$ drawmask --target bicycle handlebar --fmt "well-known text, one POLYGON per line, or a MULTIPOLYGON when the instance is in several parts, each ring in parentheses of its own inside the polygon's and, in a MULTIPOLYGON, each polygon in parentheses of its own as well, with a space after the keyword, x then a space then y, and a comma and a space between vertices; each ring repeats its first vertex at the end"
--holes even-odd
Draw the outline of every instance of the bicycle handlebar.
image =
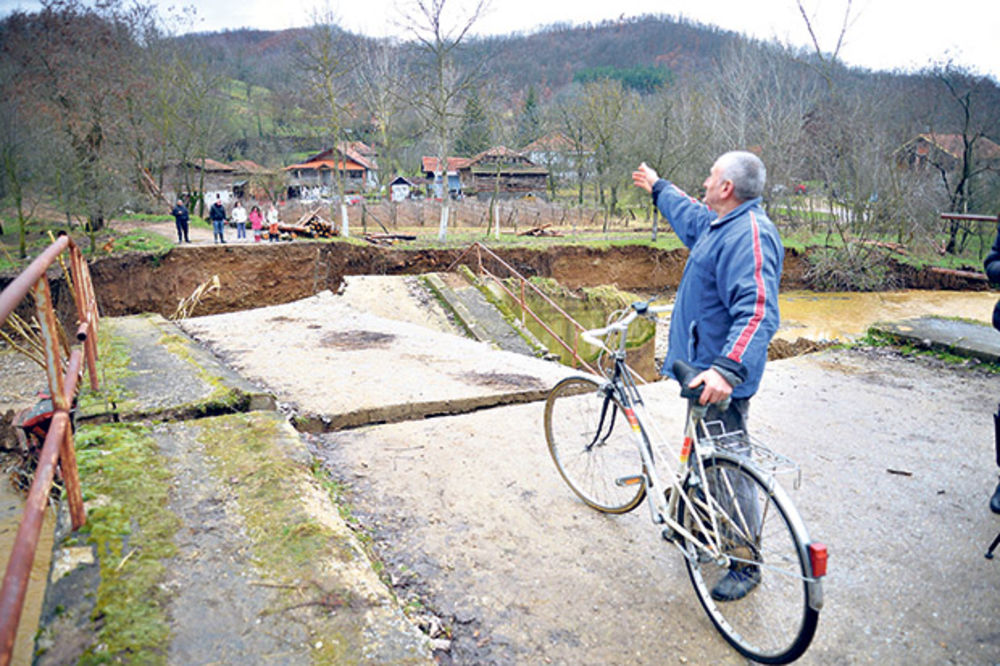
POLYGON ((655 320, 656 315, 665 312, 670 312, 673 308, 673 304, 668 304, 656 306, 651 305, 652 301, 632 303, 628 312, 617 321, 603 328, 586 330, 581 332, 581 338, 586 342, 594 346, 607 349, 601 339, 614 332, 625 333, 630 325, 636 318, 641 316, 651 320, 655 320))

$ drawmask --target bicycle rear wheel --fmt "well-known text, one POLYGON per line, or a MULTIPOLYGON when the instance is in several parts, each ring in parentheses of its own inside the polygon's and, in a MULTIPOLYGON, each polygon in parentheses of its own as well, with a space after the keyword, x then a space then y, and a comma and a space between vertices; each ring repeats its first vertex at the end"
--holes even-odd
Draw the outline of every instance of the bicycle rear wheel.
MULTIPOLYGON (((817 627, 818 613, 807 579, 810 571, 807 555, 808 537, 793 505, 782 490, 755 468, 745 466, 741 458, 718 455, 704 459, 704 471, 712 499, 706 502, 701 481, 693 467, 685 484, 685 497, 679 508, 678 520, 694 534, 717 533, 724 553, 734 559, 728 567, 713 561, 700 561, 692 544, 686 544, 689 556, 686 561, 690 577, 699 599, 715 626, 729 643, 745 656, 761 663, 784 664, 799 658, 809 646, 817 627), (753 578, 756 572, 746 566, 756 567, 758 584, 745 597, 727 601, 713 599, 713 589, 734 570, 734 575, 753 578), (712 512, 716 514, 718 530, 712 533, 711 522, 704 519, 712 512), (694 514, 703 519, 700 526, 694 514)), ((723 585, 717 593, 732 592, 723 585)))
POLYGON ((638 478, 642 471, 642 460, 631 435, 631 430, 620 405, 613 395, 596 380, 584 377, 570 377, 559 382, 550 392, 546 402, 544 417, 545 433, 550 453, 560 474, 576 495, 592 508, 609 513, 625 513, 636 507, 645 496, 645 484, 638 478))

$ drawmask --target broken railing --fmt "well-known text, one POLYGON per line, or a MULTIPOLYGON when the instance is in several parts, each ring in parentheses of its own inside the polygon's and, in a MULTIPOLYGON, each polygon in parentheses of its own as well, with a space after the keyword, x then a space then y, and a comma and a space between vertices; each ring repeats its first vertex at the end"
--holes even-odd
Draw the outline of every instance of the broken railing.
POLYGON ((70 414, 83 364, 86 364, 92 389, 98 389, 96 368, 98 312, 89 270, 81 252, 68 236, 61 235, 0 294, 0 327, 30 292, 34 298, 44 355, 49 391, 54 411, 38 460, 37 466, 0 590, 0 666, 6 666, 10 661, 28 583, 57 466, 61 471, 73 529, 81 528, 86 520, 75 455, 71 418, 70 414), (46 270, 58 260, 63 265, 76 307, 78 326, 75 338, 83 345, 74 348, 65 360, 60 346, 60 331, 46 270), (68 269, 59 257, 68 251, 69 263, 68 269))
POLYGON ((579 355, 580 334, 585 328, 544 293, 485 245, 476 242, 466 248, 452 264, 449 271, 471 252, 475 252, 476 270, 479 277, 491 280, 496 284, 511 298, 519 303, 522 313, 530 316, 559 344, 572 355, 578 367, 582 366, 592 373, 602 374, 579 355), (525 299, 526 289, 529 289, 541 298, 572 326, 575 334, 571 345, 558 334, 531 309, 525 299), (519 286, 519 293, 515 294, 500 276, 489 270, 484 262, 484 257, 507 272, 507 278, 516 280, 519 286))

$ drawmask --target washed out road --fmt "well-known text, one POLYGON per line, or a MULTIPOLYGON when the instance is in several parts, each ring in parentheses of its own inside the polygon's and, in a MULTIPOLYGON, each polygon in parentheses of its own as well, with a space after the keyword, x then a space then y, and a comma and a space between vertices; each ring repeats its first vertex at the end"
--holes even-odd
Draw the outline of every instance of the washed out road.
MULTIPOLYGON (((717 634, 695 599, 680 554, 660 540, 644 506, 625 516, 604 516, 585 507, 565 486, 548 456, 542 429, 542 402, 488 406, 463 414, 419 417, 304 437, 332 474, 346 484, 352 511, 372 534, 401 600, 441 618, 451 631, 451 657, 457 663, 693 663, 745 663, 717 634)), ((997 378, 975 369, 881 351, 830 351, 771 363, 752 406, 751 425, 755 435, 802 466, 801 488, 785 481, 814 538, 829 545, 830 571, 825 583, 826 602, 815 641, 800 664, 904 663, 1000 663, 1000 623, 997 619, 1000 565, 982 556, 1000 523, 986 508, 995 480, 992 413, 997 402, 997 378)), ((273 387, 279 399, 305 411, 348 408, 351 372, 364 374, 367 386, 378 385, 387 404, 408 390, 396 384, 411 376, 405 356, 430 365, 426 340, 406 324, 370 315, 351 317, 336 309, 326 316, 309 307, 294 316, 279 307, 190 320, 185 327, 249 379, 273 387), (263 322, 294 319, 323 341, 375 330, 380 347, 342 367, 343 354, 282 354, 280 364, 253 349, 263 322), (396 329, 403 348, 390 348, 385 337, 396 329)), ((653 412, 661 417, 662 431, 676 441, 684 408, 674 384, 661 381, 645 388, 653 412)), ((553 364, 525 359, 540 366, 511 369, 509 377, 551 381, 553 364)), ((441 333, 434 346, 451 347, 463 358, 466 341, 441 333)), ((427 370, 421 392, 434 394, 436 375, 427 370)), ((467 354, 473 371, 492 362, 467 354)))

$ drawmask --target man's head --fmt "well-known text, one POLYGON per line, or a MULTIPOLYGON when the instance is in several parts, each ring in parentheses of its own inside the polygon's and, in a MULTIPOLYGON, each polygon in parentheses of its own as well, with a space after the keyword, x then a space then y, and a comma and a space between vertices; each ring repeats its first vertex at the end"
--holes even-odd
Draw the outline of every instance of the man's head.
POLYGON ((704 201, 721 216, 748 200, 761 196, 766 179, 766 169, 762 161, 752 153, 741 151, 733 151, 724 154, 717 159, 704 183, 706 190, 704 201))
POLYGON ((181 199, 179 199, 176 201, 176 205, 180 206, 184 204, 183 203, 181 199))

